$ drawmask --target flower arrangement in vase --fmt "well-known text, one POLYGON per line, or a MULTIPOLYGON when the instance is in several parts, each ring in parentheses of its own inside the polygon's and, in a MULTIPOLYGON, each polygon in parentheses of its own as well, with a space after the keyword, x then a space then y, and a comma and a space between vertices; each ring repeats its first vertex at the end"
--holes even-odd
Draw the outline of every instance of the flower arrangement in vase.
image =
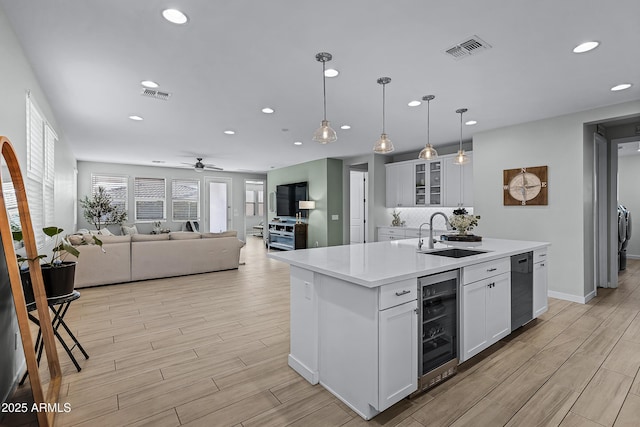
POLYGON ((478 225, 479 215, 473 215, 469 214, 465 208, 458 208, 453 211, 453 215, 449 216, 449 221, 452 227, 456 230, 458 235, 466 235, 468 231, 472 230, 476 226, 478 225))
POLYGON ((405 221, 401 220, 400 216, 400 212, 396 212, 395 209, 392 213, 392 217, 393 217, 391 224, 392 226, 397 227, 403 226, 405 225, 405 221))

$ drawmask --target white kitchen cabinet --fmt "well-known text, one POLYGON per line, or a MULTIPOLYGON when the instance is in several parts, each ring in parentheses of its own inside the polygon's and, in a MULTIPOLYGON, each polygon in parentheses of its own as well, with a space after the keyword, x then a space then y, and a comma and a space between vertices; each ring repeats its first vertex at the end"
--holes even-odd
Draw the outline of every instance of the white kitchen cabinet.
POLYGON ((546 259, 547 253, 545 249, 534 252, 533 284, 533 317, 536 318, 548 310, 548 262, 546 259))
POLYGON ((414 161, 409 162, 402 162, 386 164, 386 207, 390 208, 414 206, 414 190, 415 186, 414 179, 414 161))
POLYGON ((398 240, 407 238, 405 234, 406 232, 405 228, 399 227, 378 227, 378 234, 377 241, 385 241, 398 240))
POLYGON ((509 266, 509 258, 505 258, 463 268, 462 315, 461 343, 462 347, 460 356, 461 361, 465 361, 509 334, 511 330, 511 284, 509 266))
POLYGON ((428 162, 422 161, 414 162, 414 186, 415 192, 413 201, 415 206, 442 206, 442 190, 443 186, 442 171, 442 159, 428 162))
POLYGON ((443 205, 448 207, 467 206, 473 206, 473 169, 472 152, 466 153, 471 160, 469 163, 461 166, 453 163, 455 156, 442 156, 444 181, 443 192, 443 205))
POLYGON ((417 389, 418 374, 417 347, 417 301, 414 300, 379 312, 379 368, 378 372, 379 382, 378 410, 382 411, 396 403, 410 394, 417 389))

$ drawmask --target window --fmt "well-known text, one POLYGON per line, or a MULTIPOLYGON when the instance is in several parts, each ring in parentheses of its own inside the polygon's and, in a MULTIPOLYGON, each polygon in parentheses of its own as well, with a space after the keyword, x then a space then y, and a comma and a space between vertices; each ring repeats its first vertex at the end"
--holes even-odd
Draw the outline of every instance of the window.
POLYGON ((57 139, 57 135, 44 116, 28 92, 27 97, 27 168, 26 191, 29 204, 32 223, 35 234, 37 247, 42 247, 47 239, 41 229, 47 226, 52 226, 55 219, 54 185, 55 181, 55 143, 57 139))
POLYGON ((200 182, 197 180, 192 180, 174 179, 172 182, 172 206, 173 220, 178 221, 199 220, 200 218, 199 208, 200 204, 200 182))
MULTIPOLYGON (((263 190, 247 189, 245 199, 245 216, 264 216, 264 194, 263 190)), ((249 185, 246 186, 249 188, 249 185)))
POLYGON ((135 177, 134 182, 135 210, 135 217, 136 221, 156 221, 165 219, 165 178, 141 178, 135 177))
POLYGON ((117 207, 122 212, 127 212, 128 204, 127 202, 128 198, 128 176, 107 175, 91 174, 91 188, 92 194, 98 193, 98 187, 103 187, 105 189, 105 193, 110 196, 113 205, 117 207))

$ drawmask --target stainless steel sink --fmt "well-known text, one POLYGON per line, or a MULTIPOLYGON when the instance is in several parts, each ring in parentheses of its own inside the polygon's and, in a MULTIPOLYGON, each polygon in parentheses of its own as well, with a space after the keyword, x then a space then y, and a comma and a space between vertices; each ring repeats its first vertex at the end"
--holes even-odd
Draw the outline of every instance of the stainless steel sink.
POLYGON ((441 249, 425 251, 421 252, 428 255, 434 255, 455 258, 459 258, 481 254, 486 253, 486 251, 466 249, 460 248, 448 248, 444 249, 441 249))

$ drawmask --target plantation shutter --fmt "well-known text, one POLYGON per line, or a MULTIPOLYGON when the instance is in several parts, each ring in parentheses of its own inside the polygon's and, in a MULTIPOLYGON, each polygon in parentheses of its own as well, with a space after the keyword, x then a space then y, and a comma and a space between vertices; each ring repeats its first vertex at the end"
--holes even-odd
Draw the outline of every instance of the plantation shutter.
POLYGON ((192 180, 174 179, 172 182, 172 204, 173 220, 178 221, 199 220, 200 182, 197 180, 192 180))
POLYGON ((124 176, 107 175, 91 174, 91 188, 92 194, 97 194, 99 186, 105 188, 105 193, 110 196, 113 205, 117 207, 122 212, 127 212, 128 202, 127 204, 128 196, 128 177, 124 176))
POLYGON ((134 180, 135 210, 135 215, 136 221, 156 221, 165 219, 165 178, 136 178, 134 180))
POLYGON ((58 137, 32 98, 30 92, 27 92, 26 104, 27 144, 27 174, 25 185, 37 247, 41 248, 47 239, 42 230, 45 226, 52 226, 55 219, 55 203, 54 194, 55 172, 55 143, 58 137))

